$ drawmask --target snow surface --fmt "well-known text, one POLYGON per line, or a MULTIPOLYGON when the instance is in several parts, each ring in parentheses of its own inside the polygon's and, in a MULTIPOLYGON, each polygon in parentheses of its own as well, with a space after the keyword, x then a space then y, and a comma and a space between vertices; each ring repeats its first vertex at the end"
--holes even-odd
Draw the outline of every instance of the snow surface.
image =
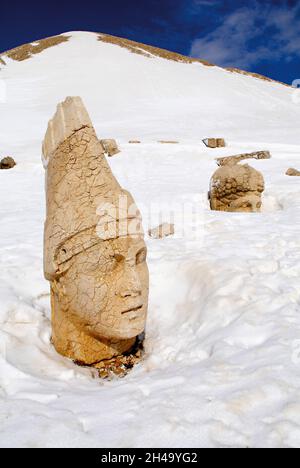
MULTIPOLYGON (((92 33, 71 33, 71 40, 22 62, 7 61, 7 66, 1 67, 0 82, 7 95, 0 104, 0 155, 12 155, 19 163, 13 170, 0 172, 1 218, 0 271, 0 447, 300 447, 300 295, 299 272, 300 179, 284 176, 287 167, 300 166, 300 106, 293 101, 294 89, 199 64, 181 64, 158 58, 148 59, 120 47, 100 42, 92 33), (41 161, 41 144, 49 118, 53 115, 57 103, 68 95, 79 95, 84 99, 100 138, 117 138, 123 152, 109 161, 121 184, 131 191, 144 212, 146 229, 148 224, 146 213, 150 200, 170 208, 193 201, 198 217, 198 239, 188 235, 162 240, 148 240, 151 287, 145 358, 125 379, 106 382, 93 378, 90 371, 79 368, 57 354, 50 344, 50 321, 49 286, 42 276, 42 244, 44 213, 44 172, 41 161), (253 150, 270 150, 273 157, 268 161, 252 161, 252 165, 263 172, 266 180, 263 214, 228 214, 209 211, 206 195, 210 176, 216 168, 214 158, 253 150), (200 139, 210 137, 225 137, 229 147, 219 150, 206 149, 200 139), (179 140, 179 145, 158 144, 157 140, 179 140), (131 139, 141 139, 141 145, 128 145, 131 139)), ((175 223, 177 232, 183 227, 175 223)))

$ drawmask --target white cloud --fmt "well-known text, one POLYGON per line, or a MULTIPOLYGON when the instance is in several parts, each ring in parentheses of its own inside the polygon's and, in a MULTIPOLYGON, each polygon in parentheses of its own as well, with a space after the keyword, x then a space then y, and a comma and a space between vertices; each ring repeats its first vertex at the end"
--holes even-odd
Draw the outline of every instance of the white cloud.
POLYGON ((294 8, 282 7, 276 7, 266 4, 255 3, 250 7, 241 8, 229 14, 222 19, 222 23, 215 30, 204 37, 195 40, 192 45, 191 50, 191 55, 205 59, 222 66, 234 66, 248 68, 257 63, 267 60, 278 60, 284 58, 287 62, 293 56, 300 56, 300 37, 298 37, 300 28, 300 22, 298 15, 300 8, 300 0, 294 8))

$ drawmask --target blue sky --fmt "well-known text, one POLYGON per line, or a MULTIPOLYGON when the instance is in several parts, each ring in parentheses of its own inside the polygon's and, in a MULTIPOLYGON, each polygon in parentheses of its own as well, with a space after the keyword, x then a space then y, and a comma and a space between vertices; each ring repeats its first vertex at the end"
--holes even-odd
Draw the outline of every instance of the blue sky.
POLYGON ((113 34, 208 60, 219 65, 236 67, 260 73, 288 83, 300 78, 300 0, 224 0, 86 0, 79 2, 67 0, 33 1, 10 0, 2 3, 1 10, 0 51, 6 50, 26 42, 72 30, 86 30, 113 34))

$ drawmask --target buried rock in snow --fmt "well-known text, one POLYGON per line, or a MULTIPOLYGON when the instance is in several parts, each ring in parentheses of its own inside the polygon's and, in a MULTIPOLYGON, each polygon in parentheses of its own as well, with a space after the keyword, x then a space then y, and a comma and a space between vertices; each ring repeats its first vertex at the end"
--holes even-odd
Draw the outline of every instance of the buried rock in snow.
POLYGON ((208 139, 204 139, 203 142, 207 147, 212 148, 218 148, 225 147, 226 145, 225 140, 222 138, 206 138, 208 139))
POLYGON ((227 165, 232 166, 239 163, 240 162, 247 159, 255 159, 259 160, 264 159, 270 159, 271 155, 269 151, 260 151, 258 152, 248 153, 231 156, 224 157, 220 158, 217 158, 216 161, 219 166, 223 166, 227 165))
POLYGON ((82 365, 94 366, 100 369, 110 364, 112 372, 117 368, 119 372, 128 368, 121 359, 120 367, 114 361, 125 355, 136 352, 137 337, 144 332, 148 305, 148 270, 146 260, 146 248, 141 223, 141 216, 131 195, 121 188, 110 169, 88 114, 81 99, 71 98, 60 104, 54 117, 49 123, 43 146, 46 175, 46 191, 47 211, 44 240, 44 265, 45 277, 51 282, 52 342, 59 353, 82 365), (108 360, 109 364, 101 365, 108 360))
POLYGON ((158 143, 163 144, 179 144, 179 141, 173 140, 159 140, 158 143))
POLYGON ((290 168, 286 171, 286 175, 291 176, 300 176, 300 171, 296 169, 292 168, 290 168))
POLYGON ((12 157, 4 157, 0 162, 0 169, 4 169, 3 170, 14 168, 12 167, 16 166, 16 163, 12 157))

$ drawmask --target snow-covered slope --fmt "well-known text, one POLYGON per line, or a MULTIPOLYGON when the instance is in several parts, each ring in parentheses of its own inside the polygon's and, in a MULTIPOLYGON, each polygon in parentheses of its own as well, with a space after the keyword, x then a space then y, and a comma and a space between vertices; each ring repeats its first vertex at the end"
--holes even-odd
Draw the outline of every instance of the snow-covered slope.
POLYGON ((7 65, 1 65, 0 156, 12 155, 19 163, 12 171, 0 171, 0 235, 0 446, 171 446, 251 446, 300 446, 300 358, 300 297, 299 274, 300 179, 284 176, 287 167, 300 165, 300 106, 295 103, 292 88, 197 63, 189 64, 135 54, 124 48, 97 40, 99 35, 88 33, 68 33, 69 40, 21 62, 2 56, 7 65), (149 201, 155 202, 154 211, 179 211, 191 202, 197 216, 197 236, 182 232, 182 219, 176 219, 177 237, 159 241, 148 240, 151 289, 145 360, 124 380, 104 382, 91 378, 90 373, 59 357, 50 345, 50 321, 49 288, 42 271, 42 242, 44 211, 44 174, 40 160, 41 144, 49 118, 53 115, 57 103, 69 95, 79 95, 84 99, 100 138, 117 138, 123 152, 109 162, 123 186, 132 191, 144 214, 145 227, 156 225, 156 220, 148 218, 149 201), (206 196, 210 176, 216 167, 213 159, 218 156, 263 149, 272 151, 271 161, 255 161, 250 163, 263 172, 266 180, 263 213, 251 215, 209 212, 206 196), (200 140, 210 136, 224 137, 229 144, 224 150, 208 150, 200 140), (158 144, 158 140, 177 140, 178 145, 158 144), (132 139, 142 140, 140 145, 127 144, 132 139))

